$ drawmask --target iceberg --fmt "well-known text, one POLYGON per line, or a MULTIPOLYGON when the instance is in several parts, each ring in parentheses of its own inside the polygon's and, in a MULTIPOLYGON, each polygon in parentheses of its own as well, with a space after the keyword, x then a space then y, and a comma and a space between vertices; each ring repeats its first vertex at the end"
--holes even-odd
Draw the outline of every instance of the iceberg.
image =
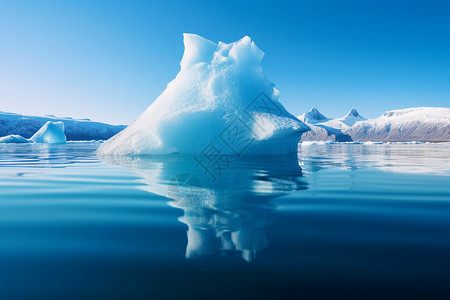
POLYGON ((0 143, 31 143, 31 141, 19 135, 7 135, 9 136, 0 137, 0 143))
POLYGON ((64 131, 64 125, 61 121, 55 122, 49 121, 43 125, 29 140, 36 143, 66 143, 66 137, 64 131))
POLYGON ((185 51, 180 64, 181 68, 175 79, 169 83, 165 90, 138 118, 135 122, 100 146, 97 154, 107 155, 169 154, 174 153, 209 155, 243 155, 296 153, 301 134, 310 128, 290 114, 278 100, 279 92, 263 73, 261 62, 264 54, 248 36, 229 44, 220 42, 217 44, 194 34, 184 34, 185 51))
POLYGON ((19 135, 11 135, 0 137, 0 143, 56 143, 54 144, 61 143, 66 143, 66 137, 64 131, 64 124, 61 122, 55 122, 49 121, 43 125, 30 139, 26 139, 26 138, 19 135))

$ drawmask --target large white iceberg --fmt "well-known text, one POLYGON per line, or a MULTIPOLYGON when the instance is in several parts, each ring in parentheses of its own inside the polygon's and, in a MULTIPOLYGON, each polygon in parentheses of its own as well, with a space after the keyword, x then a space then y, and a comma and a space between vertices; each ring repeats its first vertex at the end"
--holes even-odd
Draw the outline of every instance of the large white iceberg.
POLYGON ((64 131, 64 126, 63 122, 57 121, 59 122, 54 122, 48 121, 45 125, 40 128, 29 140, 38 143, 66 143, 66 137, 64 131))
POLYGON ((310 129, 288 112, 278 100, 279 93, 263 74, 261 63, 264 54, 247 36, 237 42, 226 44, 221 42, 217 44, 193 34, 184 34, 185 51, 181 63, 181 70, 173 81, 169 83, 165 91, 142 114, 134 123, 99 147, 98 153, 107 155, 164 154, 176 152, 189 154, 230 155, 265 154, 278 154, 296 152, 301 133, 310 129))

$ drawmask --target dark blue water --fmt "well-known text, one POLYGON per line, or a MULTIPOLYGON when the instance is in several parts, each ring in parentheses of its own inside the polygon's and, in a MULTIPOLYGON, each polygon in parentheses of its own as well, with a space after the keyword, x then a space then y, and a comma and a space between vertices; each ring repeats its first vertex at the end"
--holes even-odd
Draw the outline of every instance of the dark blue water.
POLYGON ((283 298, 356 297, 360 298, 443 297, 450 294, 450 144, 388 144, 380 145, 346 144, 302 145, 297 156, 236 158, 232 157, 196 157, 179 155, 98 159, 95 154, 97 143, 73 143, 65 145, 0 145, 0 299, 127 299, 182 298, 189 299, 238 298, 283 298))

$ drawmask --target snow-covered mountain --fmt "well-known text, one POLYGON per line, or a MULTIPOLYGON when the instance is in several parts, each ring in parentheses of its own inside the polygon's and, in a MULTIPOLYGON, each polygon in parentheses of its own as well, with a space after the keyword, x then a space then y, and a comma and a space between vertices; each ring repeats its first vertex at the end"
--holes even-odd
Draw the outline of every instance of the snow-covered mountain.
POLYGON ((314 124, 327 121, 330 120, 330 119, 326 117, 317 110, 317 108, 313 107, 310 112, 304 113, 303 115, 299 116, 298 115, 298 119, 304 123, 313 124, 314 124))
POLYGON ((305 123, 310 127, 310 131, 303 133, 302 138, 301 136, 301 141, 327 141, 342 142, 346 142, 353 141, 349 135, 345 134, 339 129, 334 128, 319 124, 315 125, 305 123))
POLYGON ((337 119, 348 126, 353 126, 356 122, 361 121, 367 120, 367 119, 360 115, 356 109, 354 108, 350 109, 352 110, 344 117, 339 119, 337 119))
POLYGON ((351 136, 353 140, 360 141, 450 141, 450 108, 428 107, 421 107, 417 108, 411 108, 399 110, 388 111, 378 118, 370 120, 355 123, 352 127, 346 130, 345 133, 351 136))
POLYGON ((312 129, 302 135, 301 141, 336 141, 341 142, 352 141, 351 137, 343 133, 341 129, 345 129, 349 128, 348 123, 359 118, 363 119, 355 109, 352 109, 345 117, 337 119, 332 119, 325 116, 319 112, 316 108, 312 108, 311 111, 304 114, 297 118, 306 124, 312 129))
POLYGON ((378 118, 368 120, 363 117, 353 108, 344 118, 331 119, 324 116, 316 109, 312 109, 311 112, 299 116, 311 127, 311 131, 303 134, 302 141, 385 141, 397 142, 408 141, 450 141, 450 108, 428 107, 420 107, 389 111, 378 118), (307 114, 316 116, 318 115, 323 116, 322 121, 315 119, 310 123, 310 119, 306 118, 307 114))
POLYGON ((68 140, 106 140, 124 129, 127 126, 121 125, 113 125, 97 122, 93 122, 88 119, 59 118, 51 115, 42 116, 28 116, 12 113, 0 112, 0 137, 14 134, 29 138, 39 130, 46 122, 51 121, 53 122, 60 121, 64 123, 65 133, 68 140))

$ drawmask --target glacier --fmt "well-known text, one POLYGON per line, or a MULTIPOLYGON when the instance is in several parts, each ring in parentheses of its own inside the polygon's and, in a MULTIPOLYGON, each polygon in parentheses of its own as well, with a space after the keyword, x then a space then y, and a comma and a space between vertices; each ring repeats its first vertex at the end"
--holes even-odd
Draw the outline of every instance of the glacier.
POLYGON ((66 137, 64 131, 64 124, 61 122, 53 122, 49 121, 31 137, 30 140, 36 143, 48 143, 57 144, 66 143, 66 137))
POLYGON ((414 141, 423 142, 443 142, 450 141, 450 109, 441 107, 418 107, 388 111, 378 118, 372 119, 363 118, 354 108, 343 118, 332 119, 324 116, 315 107, 310 112, 297 117, 304 121, 312 130, 302 135, 301 141, 323 141, 346 142, 356 141, 361 142, 410 142, 414 141))
POLYGON ((40 116, 31 116, 5 112, 0 112, 0 136, 15 135, 19 135, 28 139, 34 134, 48 121, 64 123, 65 133, 68 141, 107 140, 125 128, 127 126, 121 125, 113 125, 92 121, 88 119, 74 119, 70 117, 57 117, 52 115, 40 116))
POLYGON ((264 54, 248 36, 229 44, 221 42, 217 44, 194 34, 184 34, 185 51, 180 64, 181 68, 176 77, 163 92, 138 118, 135 122, 100 146, 97 153, 101 155, 126 155, 178 153, 208 155, 243 155, 295 153, 302 133, 308 131, 309 127, 290 114, 278 100, 279 92, 263 73, 261 62, 264 54))

